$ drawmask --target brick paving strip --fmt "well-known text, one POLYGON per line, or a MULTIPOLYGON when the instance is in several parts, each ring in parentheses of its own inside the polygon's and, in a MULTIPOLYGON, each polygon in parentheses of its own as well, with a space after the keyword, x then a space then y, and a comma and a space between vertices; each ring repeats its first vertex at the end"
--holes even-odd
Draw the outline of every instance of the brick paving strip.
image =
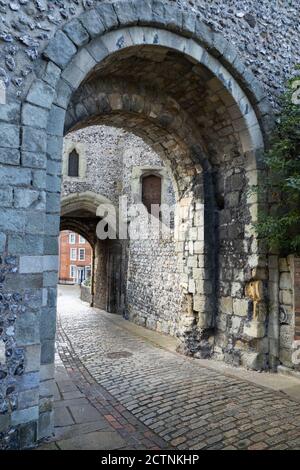
MULTIPOLYGON (((108 430, 114 430, 123 440, 121 445, 107 448, 146 449, 170 448, 195 450, 210 449, 300 449, 300 402, 278 392, 203 366, 200 361, 191 359, 155 346, 147 339, 128 330, 126 321, 115 323, 114 315, 89 307, 78 299, 59 295, 58 350, 69 376, 82 393, 104 418, 108 430)), ((57 441, 58 448, 63 448, 61 441, 57 441)))

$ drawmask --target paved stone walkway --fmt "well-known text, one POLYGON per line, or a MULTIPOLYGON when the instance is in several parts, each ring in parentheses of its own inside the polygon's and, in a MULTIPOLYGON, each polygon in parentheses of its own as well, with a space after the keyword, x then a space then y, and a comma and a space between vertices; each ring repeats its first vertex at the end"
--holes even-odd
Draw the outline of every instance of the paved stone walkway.
POLYGON ((58 350, 69 376, 81 395, 76 398, 76 390, 70 390, 68 413, 60 417, 63 431, 57 433, 55 446, 62 448, 78 448, 78 439, 72 437, 74 430, 66 437, 67 420, 71 417, 70 426, 81 420, 82 415, 87 416, 89 410, 95 431, 86 426, 92 448, 155 449, 166 448, 190 449, 300 449, 300 402, 278 392, 203 366, 201 361, 189 359, 156 346, 144 338, 133 333, 122 326, 122 321, 116 322, 111 314, 90 308, 64 288, 60 288, 59 307, 58 350), (106 435, 104 442, 98 432, 106 435), (79 411, 82 405, 86 406, 85 411, 79 411))

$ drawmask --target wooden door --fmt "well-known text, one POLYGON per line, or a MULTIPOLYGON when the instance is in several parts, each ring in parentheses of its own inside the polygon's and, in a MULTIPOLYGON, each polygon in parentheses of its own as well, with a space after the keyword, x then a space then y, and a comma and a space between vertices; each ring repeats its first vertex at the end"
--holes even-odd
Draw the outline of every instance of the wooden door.
POLYGON ((122 251, 120 246, 110 248, 108 252, 107 271, 108 286, 107 291, 107 312, 122 314, 122 279, 121 275, 122 271, 122 251))

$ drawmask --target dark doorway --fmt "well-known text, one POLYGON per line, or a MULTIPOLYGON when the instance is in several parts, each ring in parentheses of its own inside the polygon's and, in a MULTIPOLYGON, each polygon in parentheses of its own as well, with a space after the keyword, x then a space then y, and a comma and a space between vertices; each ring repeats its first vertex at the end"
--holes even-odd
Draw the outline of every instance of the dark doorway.
POLYGON ((120 245, 116 245, 116 246, 108 248, 107 269, 107 312, 122 314, 123 307, 122 303, 122 248, 120 245))
POLYGON ((154 208, 150 207, 153 205, 161 205, 161 177, 154 175, 149 175, 142 178, 142 201, 146 208, 150 214, 152 209, 152 215, 156 215, 153 212, 154 208))

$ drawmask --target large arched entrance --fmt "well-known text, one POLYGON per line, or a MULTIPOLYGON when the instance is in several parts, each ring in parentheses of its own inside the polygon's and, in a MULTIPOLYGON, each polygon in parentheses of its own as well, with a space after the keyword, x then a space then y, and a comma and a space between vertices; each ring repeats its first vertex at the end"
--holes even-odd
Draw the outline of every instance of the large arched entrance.
MULTIPOLYGON (((37 232, 43 243, 43 251, 20 257, 18 276, 28 276, 28 289, 34 289, 37 281, 45 296, 50 291, 55 296, 57 265, 57 241, 60 224, 60 184, 63 135, 69 131, 93 124, 106 124, 124 128, 142 137, 159 153, 169 169, 177 189, 177 203, 182 210, 176 222, 179 235, 176 248, 181 275, 180 287, 185 299, 179 327, 183 352, 202 357, 214 356, 253 367, 267 367, 266 303, 261 299, 259 311, 253 310, 253 299, 247 296, 245 289, 249 282, 266 282, 262 266, 266 265, 252 226, 257 217, 257 201, 248 188, 259 181, 259 155, 264 146, 265 122, 268 112, 266 101, 258 86, 240 62, 234 49, 218 34, 212 32, 193 16, 164 7, 161 2, 159 13, 144 6, 142 2, 135 2, 135 8, 125 10, 102 4, 88 17, 78 17, 76 29, 64 27, 64 31, 58 31, 45 50, 41 75, 31 85, 22 109, 22 116, 26 115, 26 123, 23 127, 21 147, 27 159, 39 156, 40 173, 35 188, 46 196, 43 211, 31 205, 31 224, 36 220, 37 232), (47 126, 40 127, 47 116, 47 126)), ((41 365, 35 365, 36 383, 40 388, 40 409, 36 405, 27 420, 35 425, 39 419, 38 438, 51 434, 51 405, 53 370, 53 356, 47 352, 54 342, 55 305, 41 304, 42 312, 39 331, 35 331, 34 343, 26 342, 20 329, 12 347, 23 346, 25 361, 33 344, 41 348, 41 365)), ((271 357, 277 358, 273 347, 271 357)), ((7 230, 19 230, 17 225, 7 230)), ((26 222, 20 219, 20 226, 26 222)))

